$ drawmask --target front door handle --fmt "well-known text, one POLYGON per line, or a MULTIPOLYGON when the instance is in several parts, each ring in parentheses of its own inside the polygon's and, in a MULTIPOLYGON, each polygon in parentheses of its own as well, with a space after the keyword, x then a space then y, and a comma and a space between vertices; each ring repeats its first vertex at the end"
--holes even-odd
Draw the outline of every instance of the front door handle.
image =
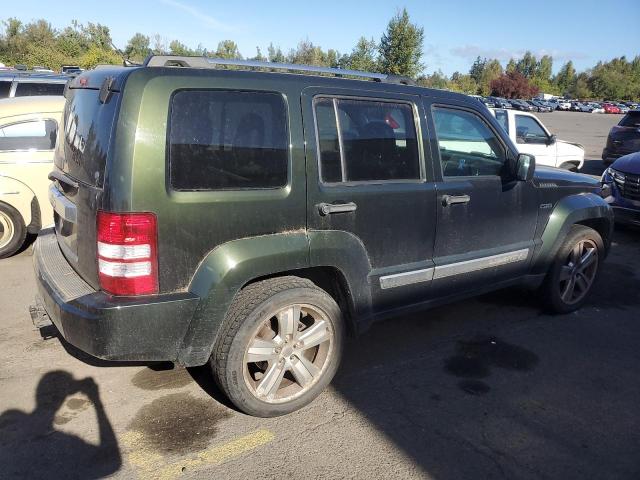
POLYGON ((449 206, 455 204, 465 204, 470 202, 470 196, 465 194, 466 195, 443 195, 442 202, 443 206, 449 206))
POLYGON ((339 213, 352 212, 357 209, 357 205, 352 202, 347 203, 339 204, 322 203, 318 205, 318 208, 320 215, 325 216, 331 214, 339 213))

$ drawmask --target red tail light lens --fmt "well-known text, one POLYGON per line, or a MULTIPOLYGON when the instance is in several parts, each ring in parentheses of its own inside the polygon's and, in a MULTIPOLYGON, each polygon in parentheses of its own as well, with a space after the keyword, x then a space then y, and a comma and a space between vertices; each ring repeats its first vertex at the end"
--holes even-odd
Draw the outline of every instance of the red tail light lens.
POLYGON ((151 213, 128 213, 122 214, 99 211, 97 217, 97 247, 99 280, 101 288, 110 294, 123 296, 153 294, 158 292, 157 241, 157 224, 155 215, 151 213))

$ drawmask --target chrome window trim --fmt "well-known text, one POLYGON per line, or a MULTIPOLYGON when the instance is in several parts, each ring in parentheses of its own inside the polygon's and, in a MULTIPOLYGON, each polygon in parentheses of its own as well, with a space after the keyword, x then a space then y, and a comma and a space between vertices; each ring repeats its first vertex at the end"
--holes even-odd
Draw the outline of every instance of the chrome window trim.
MULTIPOLYGON (((314 126, 315 138, 315 148, 318 176, 318 183, 325 187, 334 187, 346 185, 355 186, 378 184, 397 183, 409 183, 422 184, 427 181, 426 168, 425 164, 426 162, 420 113, 418 109, 417 100, 410 98, 399 98, 395 96, 395 91, 387 97, 381 96, 375 96, 352 95, 341 93, 337 94, 327 93, 317 93, 312 96, 311 103, 314 126), (409 106, 412 112, 414 128, 418 153, 419 173, 419 178, 401 179, 387 179, 369 180, 326 182, 322 180, 322 167, 321 154, 319 140, 319 131, 316 110, 316 102, 323 99, 331 100, 337 120, 337 101, 342 100, 348 100, 365 101, 398 104, 403 104, 409 106)), ((341 164, 345 164, 342 145, 340 142, 340 148, 341 164)), ((397 94, 399 95, 406 96, 406 94, 397 94)), ((344 172, 341 165, 341 172, 344 172)), ((339 131, 339 123, 337 127, 339 131)))

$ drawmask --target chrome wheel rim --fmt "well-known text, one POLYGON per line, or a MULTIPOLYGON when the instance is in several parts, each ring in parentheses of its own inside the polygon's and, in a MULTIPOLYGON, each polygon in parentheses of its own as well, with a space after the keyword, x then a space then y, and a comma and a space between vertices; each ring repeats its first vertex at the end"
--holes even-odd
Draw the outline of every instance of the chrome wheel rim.
POLYGON ((3 248, 10 243, 14 235, 14 228, 13 223, 7 214, 0 212, 0 248, 3 248))
POLYGON ((559 281, 560 295, 563 301, 567 304, 574 304, 582 300, 589 290, 595 278, 598 265, 598 251, 597 246, 592 240, 584 240, 577 243, 571 251, 568 256, 565 263, 561 268, 559 281))
POLYGON ((255 397, 267 403, 284 403, 299 397, 311 389, 324 374, 334 353, 334 331, 326 313, 317 307, 304 304, 293 304, 267 315, 254 330, 245 351, 243 365, 245 383, 255 397))

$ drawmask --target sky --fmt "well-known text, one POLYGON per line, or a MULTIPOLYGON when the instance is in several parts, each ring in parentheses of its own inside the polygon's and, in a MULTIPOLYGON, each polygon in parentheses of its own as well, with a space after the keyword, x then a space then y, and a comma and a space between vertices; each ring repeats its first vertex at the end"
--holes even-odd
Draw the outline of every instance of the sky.
POLYGON ((439 69, 448 75, 456 71, 466 73, 476 56, 498 58, 504 65, 512 57, 519 57, 528 49, 538 56, 549 53, 554 59, 554 71, 571 58, 579 71, 589 68, 599 61, 625 55, 629 58, 640 54, 640 0, 538 0, 529 2, 494 0, 475 1, 469 0, 406 0, 401 3, 377 0, 362 2, 346 0, 324 0, 320 2, 291 1, 143 0, 66 0, 62 2, 47 0, 0 1, 11 8, 0 8, 0 20, 12 16, 26 22, 44 17, 56 28, 62 29, 75 19, 81 23, 98 22, 109 26, 115 44, 122 49, 136 31, 151 36, 158 33, 167 43, 175 38, 193 48, 200 44, 211 50, 223 39, 235 40, 243 56, 254 56, 258 45, 265 54, 270 42, 281 47, 285 54, 302 40, 308 39, 325 49, 332 48, 342 53, 349 53, 361 35, 379 40, 389 20, 399 8, 406 7, 413 22, 424 28, 424 61, 427 74, 439 69))

